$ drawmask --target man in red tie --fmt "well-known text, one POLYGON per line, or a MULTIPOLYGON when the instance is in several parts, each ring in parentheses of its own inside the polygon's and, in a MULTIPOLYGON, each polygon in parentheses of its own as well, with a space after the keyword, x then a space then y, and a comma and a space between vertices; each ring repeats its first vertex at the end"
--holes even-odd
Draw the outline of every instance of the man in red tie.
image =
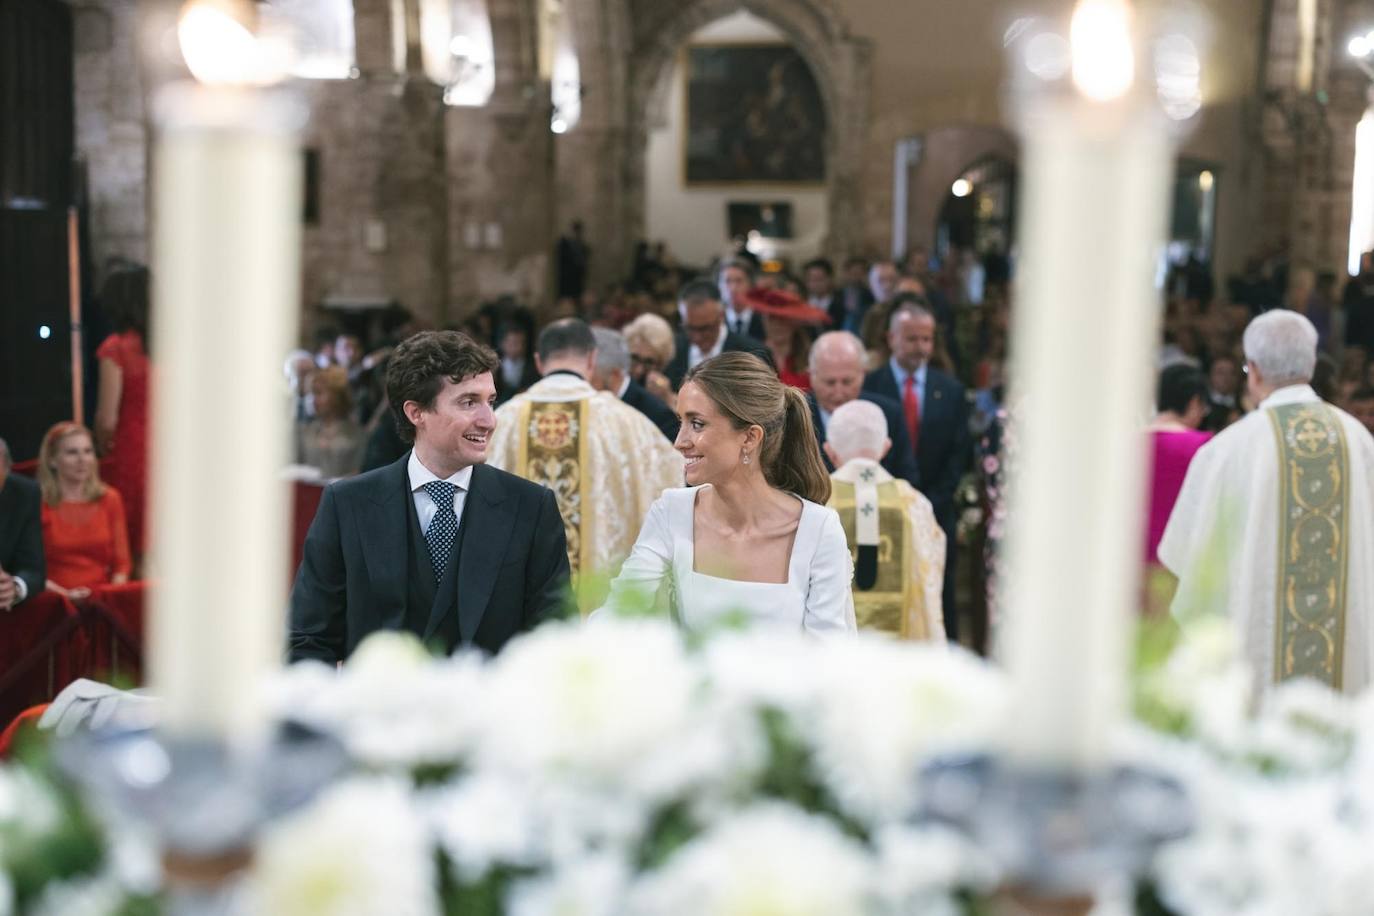
POLYGON ((955 491, 970 459, 970 439, 965 389, 954 377, 928 366, 936 342, 936 320, 931 310, 915 302, 900 303, 889 320, 887 340, 892 355, 887 364, 871 372, 865 380, 864 390, 894 398, 902 405, 904 421, 919 472, 920 490, 931 502, 938 523, 946 535, 946 562, 943 600, 946 632, 951 640, 957 638, 957 609, 954 598, 956 531, 955 491))

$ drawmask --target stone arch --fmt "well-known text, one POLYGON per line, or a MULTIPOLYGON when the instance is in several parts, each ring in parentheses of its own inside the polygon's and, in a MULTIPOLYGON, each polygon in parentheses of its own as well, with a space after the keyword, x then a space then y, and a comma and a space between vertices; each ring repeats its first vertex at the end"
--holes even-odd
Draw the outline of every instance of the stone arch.
POLYGON ((871 50, 869 41, 851 37, 836 4, 830 0, 696 0, 683 6, 635 49, 630 60, 630 86, 626 157, 629 188, 622 217, 630 238, 642 238, 645 224, 646 146, 656 113, 665 109, 672 66, 679 50, 699 28, 742 9, 769 22, 781 31, 810 67, 820 89, 827 116, 827 195, 828 235, 824 250, 841 255, 857 249, 862 241, 862 165, 869 107, 871 50))
POLYGON ((942 207, 953 181, 974 165, 990 158, 1000 158, 1015 164, 1019 161, 1019 148, 1013 135, 1003 128, 973 125, 953 125, 933 129, 923 134, 920 158, 911 170, 907 211, 907 247, 931 247, 942 207))

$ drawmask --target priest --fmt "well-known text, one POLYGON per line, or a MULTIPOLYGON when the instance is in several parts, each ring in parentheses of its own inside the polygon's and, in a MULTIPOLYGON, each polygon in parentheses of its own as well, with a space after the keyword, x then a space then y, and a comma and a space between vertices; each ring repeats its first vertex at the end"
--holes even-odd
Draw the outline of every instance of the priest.
POLYGON ((852 587, 858 626, 883 631, 903 639, 944 641, 942 590, 945 556, 945 535, 937 523, 930 501, 905 481, 893 477, 880 462, 891 446, 886 415, 877 404, 855 399, 834 410, 823 449, 837 470, 832 473, 832 494, 828 505, 839 513, 854 562, 855 573, 852 587))
POLYGON ((633 546, 649 508, 664 489, 683 485, 684 461, 653 421, 612 393, 598 390, 589 382, 595 370, 596 341, 591 328, 580 319, 570 318, 551 323, 538 336, 535 361, 543 379, 498 408, 487 463, 548 487, 555 493, 565 528, 571 570, 581 608, 599 607, 605 588, 596 584, 613 578, 633 546))
POLYGON ((1179 580, 1171 611, 1180 619, 1211 611, 1228 614, 1260 694, 1289 678, 1312 677, 1338 690, 1355 694, 1370 682, 1374 656, 1374 437, 1352 416, 1321 400, 1310 385, 1316 363, 1317 331, 1307 318, 1293 311, 1272 310, 1252 320, 1243 336, 1248 393, 1258 408, 1222 432, 1196 452, 1158 549, 1160 560, 1179 580))

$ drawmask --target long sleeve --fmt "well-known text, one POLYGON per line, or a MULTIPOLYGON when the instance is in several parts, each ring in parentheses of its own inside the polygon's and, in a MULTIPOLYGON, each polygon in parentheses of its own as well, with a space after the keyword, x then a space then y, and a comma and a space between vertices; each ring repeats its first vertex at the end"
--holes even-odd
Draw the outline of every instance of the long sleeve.
POLYGON ((946 549, 944 532, 939 528, 929 501, 914 490, 904 494, 908 501, 908 513, 914 542, 911 546, 913 583, 918 594, 918 607, 913 609, 922 615, 920 621, 912 621, 908 628, 914 632, 923 632, 928 640, 942 642, 947 640, 943 622, 942 593, 946 549))
POLYGON ((43 537, 40 490, 36 485, 11 476, 5 485, 17 490, 16 497, 19 503, 16 515, 20 520, 19 530, 14 540, 12 554, 3 568, 24 583, 24 600, 44 590, 47 582, 47 569, 43 537))
POLYGON ((551 490, 545 489, 540 500, 539 513, 535 527, 535 540, 531 547, 525 605, 523 611, 522 629, 529 630, 548 619, 556 618, 563 608, 570 574, 565 531, 554 494, 551 490))
POLYGON ((111 535, 112 549, 112 576, 122 575, 127 577, 132 571, 132 562, 125 511, 122 498, 115 488, 107 488, 102 501, 111 535))
POLYGON ((853 571, 850 552, 838 514, 831 510, 826 509, 810 571, 802 628, 808 632, 824 635, 858 632, 852 592, 853 571))
POLYGON ((935 479, 927 482, 928 489, 922 488, 937 510, 937 517, 942 514, 952 517, 954 505, 954 496, 964 472, 968 468, 972 441, 968 425, 967 406, 963 387, 957 383, 951 383, 946 392, 954 413, 951 431, 951 443, 943 463, 935 475, 935 479))
POLYGON ((622 565, 619 575, 611 582, 608 600, 593 615, 609 609, 613 612, 640 610, 654 604, 660 588, 671 573, 673 548, 666 497, 660 497, 650 508, 630 555, 622 565))
POLYGON ((290 598, 289 662, 315 658, 330 664, 343 660, 346 649, 346 576, 334 487, 325 488, 319 508, 306 536, 301 564, 290 598))

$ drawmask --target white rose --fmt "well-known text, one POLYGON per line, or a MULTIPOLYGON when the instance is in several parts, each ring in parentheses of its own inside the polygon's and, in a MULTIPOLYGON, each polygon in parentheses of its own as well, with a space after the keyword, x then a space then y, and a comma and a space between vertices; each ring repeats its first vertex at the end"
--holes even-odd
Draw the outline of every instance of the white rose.
POLYGON ((687 912, 699 916, 858 916, 872 912, 873 863, 864 850, 828 820, 781 804, 764 804, 746 810, 717 825, 675 853, 661 869, 643 878, 630 894, 628 912, 634 916, 678 916, 687 912))
POLYGON ((894 641, 866 633, 859 638, 829 646, 810 674, 819 684, 816 708, 798 723, 814 744, 815 760, 829 788, 850 813, 871 823, 900 819, 912 813, 917 801, 918 771, 935 755, 990 748, 1004 719, 1006 694, 1003 676, 989 665, 962 650, 894 641))
POLYGON ((679 635, 671 625, 657 620, 602 621, 598 626, 547 625, 510 644, 490 666, 479 756, 485 766, 552 775, 589 787, 614 787, 631 793, 645 788, 635 774, 647 774, 646 761, 674 746, 687 729, 702 688, 700 678, 684 654, 679 635))
POLYGON ((437 916, 435 857, 424 823, 414 809, 408 788, 397 779, 356 779, 336 784, 307 808, 271 826, 261 839, 249 883, 250 912, 291 914, 295 916, 371 916, 378 913, 400 916, 437 916))
POLYGON ((572 861, 540 877, 519 882, 513 886, 507 898, 505 910, 509 916, 615 916, 620 912, 620 903, 625 893, 630 870, 627 863, 616 854, 604 853, 572 861))

